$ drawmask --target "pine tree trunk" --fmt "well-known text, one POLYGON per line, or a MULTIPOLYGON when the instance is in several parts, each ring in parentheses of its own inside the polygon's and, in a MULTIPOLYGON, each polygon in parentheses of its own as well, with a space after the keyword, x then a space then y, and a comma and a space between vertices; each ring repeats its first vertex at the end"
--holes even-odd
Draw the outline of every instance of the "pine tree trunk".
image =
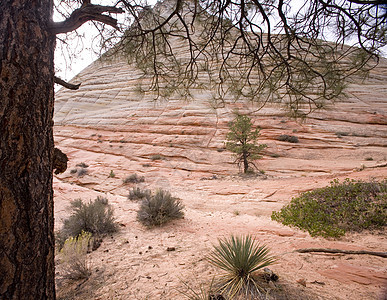
POLYGON ((244 171, 245 175, 248 171, 248 166, 247 153, 245 152, 243 152, 243 157, 244 171))
POLYGON ((49 34, 48 27, 52 12, 52 0, 0 0, 0 299, 55 299, 54 268, 53 205, 52 174, 53 136, 53 113, 54 95, 53 86, 54 68, 53 61, 54 57, 55 37, 49 34))

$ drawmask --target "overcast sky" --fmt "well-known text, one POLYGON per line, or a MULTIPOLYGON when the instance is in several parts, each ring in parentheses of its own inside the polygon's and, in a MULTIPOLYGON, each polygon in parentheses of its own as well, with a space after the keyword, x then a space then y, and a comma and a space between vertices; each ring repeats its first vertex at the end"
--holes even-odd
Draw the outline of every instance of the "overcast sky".
MULTIPOLYGON (((70 81, 73 77, 99 57, 92 49, 99 49, 94 38, 97 34, 97 31, 92 23, 88 22, 83 25, 76 31, 84 37, 80 40, 75 40, 69 43, 71 51, 75 53, 70 59, 67 50, 62 50, 58 42, 55 54, 55 59, 56 75, 65 80, 70 81)), ((112 5, 115 0, 95 0, 91 2, 95 4, 112 5)), ((292 10, 297 10, 305 0, 292 0, 292 10)), ((146 0, 147 4, 153 6, 158 0, 146 0)), ((63 17, 54 14, 54 20, 59 21, 63 20, 63 17)), ((123 16, 117 15, 119 22, 122 22, 121 17, 123 16)))
MULTIPOLYGON (((55 54, 55 59, 56 75, 68 81, 99 57, 92 49, 98 49, 97 41, 93 38, 97 35, 97 31, 92 23, 88 22, 80 27, 77 32, 83 36, 81 39, 75 40, 69 43, 69 47, 74 54, 70 60, 68 53, 62 51, 61 47, 57 46, 55 54)), ((292 0, 292 10, 296 11, 302 4, 306 0, 292 0)), ((94 0, 93 4, 103 3, 105 5, 109 5, 109 2, 115 2, 112 0, 94 0)), ((148 0, 147 2, 151 5, 157 2, 157 0, 148 0)), ((54 16, 54 20, 58 22, 61 18, 55 15, 54 16)), ((383 56, 386 56, 387 50, 386 46, 383 50, 383 56)), ((122 18, 119 14, 117 17, 122 18)), ((60 34, 58 38, 62 38, 60 34)))

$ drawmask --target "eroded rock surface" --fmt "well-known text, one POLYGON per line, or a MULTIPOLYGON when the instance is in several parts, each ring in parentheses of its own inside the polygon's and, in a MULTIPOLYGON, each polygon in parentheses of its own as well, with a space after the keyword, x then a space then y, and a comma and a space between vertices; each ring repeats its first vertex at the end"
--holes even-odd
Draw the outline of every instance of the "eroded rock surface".
POLYGON ((234 234, 253 234, 260 242, 268 245, 280 259, 273 269, 283 280, 296 288, 311 293, 311 299, 379 299, 387 282, 385 259, 376 257, 293 253, 292 250, 308 245, 327 246, 378 251, 387 251, 386 232, 349 234, 338 243, 329 244, 324 238, 314 238, 296 229, 283 226, 270 220, 271 211, 279 209, 298 193, 327 185, 333 178, 378 179, 387 178, 387 84, 387 65, 385 61, 373 71, 367 81, 350 85, 347 91, 348 97, 326 111, 312 114, 303 124, 287 118, 281 109, 269 105, 253 114, 255 125, 262 127, 260 142, 268 145, 263 158, 256 163, 262 172, 256 176, 240 176, 230 153, 224 150, 224 139, 235 108, 247 113, 255 108, 250 104, 238 103, 215 109, 211 104, 209 91, 197 91, 192 101, 188 102, 175 97, 167 101, 154 101, 151 95, 139 95, 136 91, 140 74, 131 66, 119 60, 104 64, 96 61, 77 76, 73 82, 83 82, 78 91, 59 91, 56 97, 55 116, 55 143, 69 157, 68 170, 54 179, 56 228, 60 228, 62 219, 68 214, 69 201, 76 198, 91 199, 103 194, 107 196, 122 227, 120 233, 104 241, 100 248, 90 255, 94 269, 92 278, 85 286, 81 299, 183 299, 178 290, 184 287, 181 278, 190 279, 194 286, 209 282, 218 271, 211 267, 205 259, 218 237, 234 234), (128 190, 136 185, 123 185, 123 179, 134 173, 144 176, 146 181, 137 185, 148 189, 165 188, 182 200, 186 207, 185 218, 164 227, 147 230, 136 221, 137 203, 126 200, 128 190), (88 163, 88 174, 80 176, 70 172, 81 162, 88 163), (298 136, 300 142, 295 144, 276 140, 282 134, 298 136), (177 251, 165 252, 166 247, 175 247, 177 251), (305 282, 305 288, 296 282, 305 282))

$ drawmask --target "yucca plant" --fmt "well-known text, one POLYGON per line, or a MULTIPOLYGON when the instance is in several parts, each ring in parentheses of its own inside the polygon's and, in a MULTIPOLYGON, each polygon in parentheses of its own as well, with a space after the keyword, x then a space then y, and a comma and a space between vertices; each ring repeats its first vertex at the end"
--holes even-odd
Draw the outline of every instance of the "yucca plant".
POLYGON ((211 263, 225 271, 225 273, 222 277, 219 292, 231 299, 238 296, 253 297, 260 294, 260 290, 262 290, 253 276, 253 273, 274 263, 276 260, 273 256, 269 254, 269 249, 265 246, 261 246, 253 240, 250 235, 240 237, 232 235, 230 238, 219 239, 219 245, 214 247, 213 251, 208 258, 211 263))

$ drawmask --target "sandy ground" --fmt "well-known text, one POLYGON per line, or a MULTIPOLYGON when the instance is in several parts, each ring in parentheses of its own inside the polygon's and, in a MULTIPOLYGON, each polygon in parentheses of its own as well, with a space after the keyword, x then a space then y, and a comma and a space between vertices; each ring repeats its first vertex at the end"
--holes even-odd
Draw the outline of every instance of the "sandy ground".
POLYGON ((288 291, 289 299, 384 299, 387 285, 387 264, 385 258, 366 255, 318 254, 302 254, 293 252, 296 248, 323 247, 356 250, 387 251, 387 237, 385 232, 350 233, 338 240, 311 237, 308 233, 282 225, 270 220, 271 212, 280 208, 299 192, 327 185, 334 178, 346 178, 379 179, 387 177, 386 168, 371 168, 338 175, 333 174, 296 177, 264 175, 253 177, 230 176, 204 177, 197 179, 182 177, 179 182, 172 175, 159 173, 159 180, 150 180, 152 171, 140 186, 152 189, 159 187, 170 190, 172 194, 180 198, 185 206, 185 217, 160 228, 146 229, 135 219, 139 204, 127 199, 128 190, 135 185, 123 185, 121 176, 99 181, 100 192, 95 188, 99 173, 90 166, 90 173, 82 179, 65 174, 54 179, 56 228, 60 228, 62 220, 69 214, 68 207, 71 200, 76 198, 93 199, 98 195, 105 195, 113 207, 120 229, 118 233, 105 238, 100 248, 88 255, 92 269, 92 276, 85 282, 67 283, 58 279, 58 299, 186 299, 181 292, 186 290, 185 281, 191 287, 198 290, 201 285, 208 286, 214 276, 221 274, 206 259, 217 239, 235 234, 241 235, 250 234, 260 243, 268 246, 279 261, 270 268, 280 276, 279 285, 288 291), (176 251, 168 251, 172 246, 176 251), (305 279, 306 287, 302 284, 305 279))
POLYGON ((385 258, 366 255, 299 254, 293 250, 310 246, 381 251, 387 251, 387 232, 350 233, 337 240, 310 237, 308 233, 276 223, 270 219, 272 211, 278 210, 299 193, 328 185, 331 180, 350 178, 369 180, 387 178, 387 110, 386 93, 387 63, 384 59, 370 74, 366 81, 353 82, 346 90, 347 97, 333 106, 311 114, 303 123, 288 118, 285 111, 273 104, 259 110, 253 104, 232 101, 223 107, 214 108, 210 89, 193 91, 194 101, 182 101, 179 97, 157 102, 150 93, 140 99, 136 89, 141 82, 138 71, 132 66, 118 59, 107 63, 95 61, 72 80, 83 84, 79 90, 62 90, 56 93, 54 137, 56 146, 69 156, 68 171, 54 177, 55 226, 58 231, 67 215, 71 199, 81 198, 86 201, 101 195, 106 196, 113 207, 121 229, 118 233, 104 239, 99 249, 87 255, 93 270, 89 280, 68 284, 58 279, 58 299, 185 299, 181 292, 185 287, 184 281, 194 289, 210 284, 213 277, 220 274, 206 259, 217 239, 235 234, 250 234, 259 242, 268 246, 279 260, 271 269, 280 276, 279 285, 289 294, 288 299, 387 299, 387 262, 385 258), (141 187, 153 190, 163 188, 180 198, 185 206, 185 217, 160 228, 147 229, 135 220, 139 204, 126 199, 131 185, 123 185, 123 179, 134 173, 146 177, 141 187), (268 145, 257 165, 262 174, 256 177, 241 177, 224 145, 228 124, 234 117, 234 110, 250 113, 255 125, 262 128, 259 142, 268 145), (88 164, 88 173, 80 178, 71 172, 81 161, 88 164), (279 135, 297 135, 300 143, 290 143, 278 140, 279 135), (173 246, 176 251, 166 251, 173 246), (108 177, 112 171, 116 177, 108 177), (153 159, 157 154, 162 159, 153 159))

